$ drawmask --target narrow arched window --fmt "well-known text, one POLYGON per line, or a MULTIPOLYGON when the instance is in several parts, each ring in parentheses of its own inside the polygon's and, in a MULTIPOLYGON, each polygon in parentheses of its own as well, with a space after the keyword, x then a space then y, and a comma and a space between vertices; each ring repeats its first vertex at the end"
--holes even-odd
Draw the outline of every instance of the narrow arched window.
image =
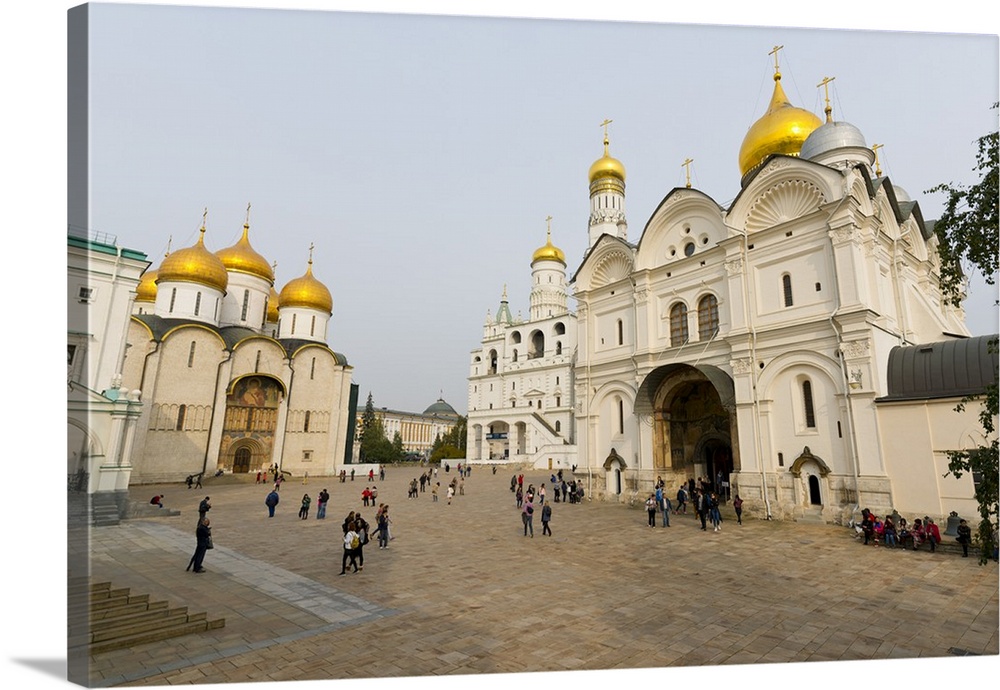
POLYGON ((247 318, 248 309, 249 305, 249 300, 250 294, 248 289, 245 289, 244 291, 241 316, 241 321, 245 321, 247 318))
POLYGON ((315 334, 316 316, 312 314, 311 321, 310 332, 310 336, 314 336, 315 334))
POLYGON ((518 359, 518 352, 515 348, 512 353, 512 361, 517 363, 518 359))
POLYGON ((675 303, 670 310, 670 338, 671 346, 676 347, 684 344, 688 342, 688 328, 687 307, 682 303, 675 303))
POLYGON ((196 345, 196 341, 192 341, 190 345, 188 361, 187 364, 188 368, 192 368, 195 354, 196 345))
POLYGON ((293 313, 292 318, 291 332, 294 336, 296 325, 296 320, 297 315, 293 313))
POLYGON ((618 319, 616 324, 617 326, 617 337, 618 345, 624 345, 623 330, 623 323, 622 319, 618 319))
POLYGON ((618 433, 623 434, 624 432, 624 405, 623 401, 620 397, 616 399, 617 403, 618 421, 618 433))
POLYGON ((314 356, 311 361, 310 376, 310 380, 314 379, 316 360, 314 356))
POLYGON ((561 432, 561 422, 557 420, 555 423, 555 427, 554 427, 556 432, 559 433, 561 432))
POLYGON ((793 299, 791 279, 789 274, 784 274, 782 277, 782 282, 784 302, 784 307, 789 307, 793 306, 793 299))
POLYGON ((556 355, 561 355, 562 353, 562 345, 561 341, 557 341, 556 346, 556 355))
POLYGON ((168 310, 169 313, 173 313, 174 309, 176 298, 177 289, 172 287, 170 300, 168 310))
POLYGON ((719 325, 718 302, 716 297, 710 294, 703 297, 699 302, 698 309, 699 331, 699 340, 704 341, 713 339, 717 335, 719 325))
POLYGON ((266 327, 269 299, 267 296, 265 299, 262 318, 261 325, 262 331, 266 327))
POLYGON ((815 416, 811 384, 809 380, 802 381, 802 392, 805 416, 805 424, 807 428, 816 428, 815 416))
POLYGON ((202 295, 200 291, 196 293, 196 298, 194 310, 194 314, 195 316, 199 315, 200 310, 201 298, 202 295))
POLYGON ((177 420, 175 430, 183 430, 186 413, 186 405, 179 405, 177 420))
POLYGON ((260 368, 261 356, 261 350, 258 350, 256 353, 254 369, 255 372, 259 372, 260 368))
POLYGON ((303 431, 307 432, 309 431, 310 417, 310 411, 306 410, 304 414, 303 431))

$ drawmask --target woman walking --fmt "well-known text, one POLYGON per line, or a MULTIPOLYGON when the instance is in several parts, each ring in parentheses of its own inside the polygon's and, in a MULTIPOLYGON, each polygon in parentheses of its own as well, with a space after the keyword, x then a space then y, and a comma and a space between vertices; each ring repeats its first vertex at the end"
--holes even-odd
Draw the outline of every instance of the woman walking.
POLYGON ((356 551, 359 547, 360 543, 359 535, 356 531, 356 523, 352 521, 347 524, 347 528, 344 536, 343 547, 342 569, 340 575, 346 575, 348 565, 353 566, 353 571, 357 573, 358 569, 356 551))
POLYGON ((648 527, 655 528, 657 506, 654 494, 650 494, 645 503, 648 516, 648 527))
POLYGON ((737 524, 742 526, 742 513, 743 499, 741 499, 738 493, 734 495, 733 504, 734 509, 737 517, 737 524))
POLYGON ((720 512, 718 496, 713 491, 710 495, 708 507, 711 521, 715 532, 721 532, 721 512, 720 512))

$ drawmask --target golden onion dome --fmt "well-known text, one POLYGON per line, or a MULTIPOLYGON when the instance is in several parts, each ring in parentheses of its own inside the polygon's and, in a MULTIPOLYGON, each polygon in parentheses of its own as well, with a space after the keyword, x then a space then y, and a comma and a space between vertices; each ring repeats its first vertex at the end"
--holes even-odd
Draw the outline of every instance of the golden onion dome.
POLYGON ((546 244, 535 251, 532 257, 532 264, 538 261, 546 260, 559 262, 566 266, 566 261, 564 252, 560 249, 552 244, 551 239, 551 231, 549 230, 547 236, 547 240, 546 244))
POLYGON ((239 241, 234 245, 216 252, 216 256, 220 259, 227 270, 231 272, 238 272, 257 276, 266 280, 273 285, 274 279, 273 271, 267 260, 252 248, 248 240, 249 224, 245 223, 243 227, 243 234, 239 241))
POLYGON ((219 258, 205 247, 204 243, 205 225, 200 228, 200 235, 197 243, 193 246, 176 251, 165 258, 158 271, 156 283, 172 281, 193 282, 212 287, 224 292, 228 284, 228 274, 225 266, 219 258))
POLYGON ((279 311, 280 297, 272 285, 267 304, 267 310, 266 321, 269 323, 277 323, 279 318, 279 311))
POLYGON ((142 276, 136 290, 136 295, 135 302, 144 302, 155 303, 157 290, 155 282, 157 280, 158 270, 147 270, 142 276))
POLYGON ((609 140, 605 134, 604 143, 604 155, 592 164, 589 170, 588 175, 589 182, 593 183, 596 179, 607 177, 613 177, 625 182, 625 169, 623 164, 618 160, 610 156, 608 151, 609 147, 609 140))
POLYGON ((299 307, 317 309, 332 314, 332 297, 328 289, 312 275, 312 259, 310 258, 306 273, 302 276, 288 282, 281 291, 279 297, 279 303, 281 307, 299 307))
POLYGON ((767 112, 751 126, 744 139, 739 152, 739 164, 741 175, 745 175, 759 165, 771 154, 779 154, 797 156, 807 137, 822 124, 820 118, 810 111, 792 106, 784 92, 780 82, 781 78, 780 71, 774 74, 775 87, 767 112))

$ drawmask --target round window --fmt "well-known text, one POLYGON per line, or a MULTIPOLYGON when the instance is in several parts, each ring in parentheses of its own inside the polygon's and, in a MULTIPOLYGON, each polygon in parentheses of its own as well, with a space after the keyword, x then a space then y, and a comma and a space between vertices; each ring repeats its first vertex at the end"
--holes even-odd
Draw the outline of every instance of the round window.
POLYGON ((684 245, 684 252, 685 256, 689 257, 693 255, 695 251, 695 244, 692 241, 684 245))

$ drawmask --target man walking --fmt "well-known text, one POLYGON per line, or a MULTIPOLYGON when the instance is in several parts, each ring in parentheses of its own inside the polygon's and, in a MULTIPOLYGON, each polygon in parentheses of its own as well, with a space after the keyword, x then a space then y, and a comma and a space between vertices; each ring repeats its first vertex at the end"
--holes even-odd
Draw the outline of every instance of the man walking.
POLYGON ((199 522, 206 517, 208 511, 211 509, 210 499, 207 495, 199 504, 199 522))
POLYGON ((549 526, 551 518, 552 509, 550 504, 543 504, 541 515, 541 520, 543 527, 543 535, 553 536, 549 526))
POLYGON ((657 490, 660 495, 658 503, 662 514, 662 527, 670 527, 669 515, 672 509, 672 505, 669 497, 666 491, 662 487, 657 490))

